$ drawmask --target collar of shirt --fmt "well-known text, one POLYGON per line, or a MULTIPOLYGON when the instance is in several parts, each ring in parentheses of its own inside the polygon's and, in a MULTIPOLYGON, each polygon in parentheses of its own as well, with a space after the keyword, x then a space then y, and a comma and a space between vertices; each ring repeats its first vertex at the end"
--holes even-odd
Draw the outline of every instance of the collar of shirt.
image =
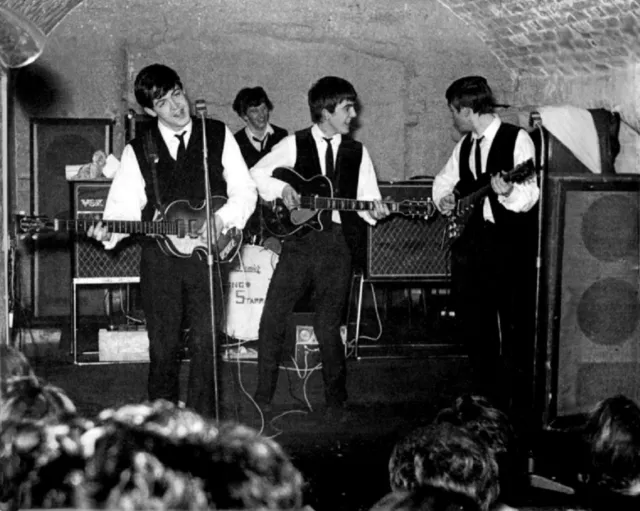
POLYGON ((184 138, 185 146, 188 146, 189 140, 192 132, 193 124, 191 121, 184 128, 178 131, 175 131, 167 127, 163 124, 159 122, 158 123, 160 133, 168 149, 170 154, 174 159, 176 158, 179 144, 179 139, 175 136, 185 131, 186 133, 184 138))
POLYGON ((483 137, 482 148, 491 147, 492 142, 495 137, 500 126, 502 122, 500 118, 496 114, 493 120, 487 127, 483 133, 479 134, 473 133, 472 136, 472 142, 474 143, 477 138, 483 137))
MULTIPOLYGON (((258 150, 260 150, 260 144, 254 140, 254 136, 255 137, 257 138, 255 134, 252 132, 248 126, 245 127, 245 132, 248 139, 254 147, 258 150)), ((263 138, 273 134, 275 132, 274 131, 273 127, 269 124, 267 124, 267 125, 263 138)))

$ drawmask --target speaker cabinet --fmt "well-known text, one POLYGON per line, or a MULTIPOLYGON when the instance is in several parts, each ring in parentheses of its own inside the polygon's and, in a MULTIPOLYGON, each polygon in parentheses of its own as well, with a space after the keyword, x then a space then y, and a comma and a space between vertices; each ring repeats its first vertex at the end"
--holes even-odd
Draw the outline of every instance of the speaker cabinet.
MULTIPOLYGON (((34 119, 31 123, 31 165, 32 201, 34 214, 70 219, 72 205, 70 187, 65 174, 65 166, 90 162, 95 151, 102 149, 109 155, 112 145, 113 120, 108 119, 34 119)), ((55 235, 42 235, 34 242, 32 291, 34 316, 67 316, 71 313, 72 239, 67 236, 55 235)))
MULTIPOLYGON (((130 237, 123 240, 112 250, 105 250, 102 244, 92 239, 78 237, 74 244, 74 278, 105 278, 138 277, 141 251, 141 247, 130 237)), ((101 218, 105 205, 111 182, 77 182, 73 184, 74 214, 78 220, 96 220, 101 218)))
MULTIPOLYGON (((447 220, 437 212, 432 218, 426 220, 422 218, 414 218, 398 215, 392 215, 368 228, 367 259, 367 280, 439 281, 448 279, 450 274, 450 259, 446 235, 447 220)), ((392 201, 413 200, 430 200, 433 180, 429 178, 424 180, 391 184, 380 184, 379 188, 383 197, 390 197, 392 201)))
POLYGON ((584 413, 600 400, 621 392, 634 400, 640 398, 640 377, 639 220, 640 176, 623 175, 613 176, 549 176, 546 197, 546 218, 542 280, 545 290, 541 304, 542 329, 546 331, 546 363, 539 366, 548 367, 545 382, 545 418, 549 421, 559 417, 584 413))

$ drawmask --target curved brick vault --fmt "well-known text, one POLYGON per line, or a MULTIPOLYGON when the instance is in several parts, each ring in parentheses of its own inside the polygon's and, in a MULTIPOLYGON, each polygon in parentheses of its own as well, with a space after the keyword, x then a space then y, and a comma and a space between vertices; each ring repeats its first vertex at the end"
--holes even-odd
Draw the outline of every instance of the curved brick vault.
MULTIPOLYGON (((626 67, 640 58, 640 0, 437 0, 477 32, 479 37, 505 66, 518 75, 580 75, 626 67)), ((76 6, 84 0, 2 0, 1 3, 25 15, 48 33, 76 6)), ((402 0, 388 0, 390 10, 402 0)))

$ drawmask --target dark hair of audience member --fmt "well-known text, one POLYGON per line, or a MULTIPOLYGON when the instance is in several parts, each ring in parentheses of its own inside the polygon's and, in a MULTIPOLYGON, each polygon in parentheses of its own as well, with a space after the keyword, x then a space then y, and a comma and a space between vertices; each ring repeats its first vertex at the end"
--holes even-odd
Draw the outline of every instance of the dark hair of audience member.
POLYGON ((444 489, 465 495, 475 501, 482 510, 487 510, 497 499, 500 489, 497 461, 486 441, 475 436, 465 428, 446 422, 442 422, 418 429, 411 433, 394 447, 389 463, 390 483, 392 490, 414 490, 421 486, 430 486, 444 489))
POLYGON ((25 355, 17 349, 0 343, 0 377, 1 385, 0 389, 3 395, 7 392, 7 387, 20 380, 36 377, 29 362, 25 355))
POLYGON ((393 492, 385 496, 372 507, 369 511, 480 511, 478 504, 467 496, 447 489, 424 486, 409 492, 405 491, 393 492))
POLYGON ((0 405, 0 424, 9 421, 17 422, 27 420, 53 420, 75 414, 77 408, 64 390, 38 379, 34 375, 25 377, 17 377, 7 383, 7 387, 0 405))
POLYGON ((587 504, 593 509, 640 509, 640 408, 637 403, 623 395, 618 395, 606 399, 597 404, 589 414, 584 430, 585 448, 585 466, 583 476, 584 485, 580 493, 587 504))
POLYGON ((69 416, 63 419, 52 417, 35 420, 27 419, 15 421, 11 420, 2 423, 0 438, 2 449, 0 456, 0 500, 7 509, 30 508, 53 508, 76 507, 76 487, 83 478, 84 466, 84 458, 81 437, 92 426, 91 422, 77 417, 69 416))
POLYGON ((294 509, 300 507, 302 499, 302 476, 275 441, 261 436, 254 430, 238 424, 217 425, 186 409, 181 409, 165 401, 157 401, 151 404, 133 405, 103 412, 100 417, 99 431, 94 440, 94 451, 88 459, 86 474, 86 500, 101 508, 162 509, 294 509))
POLYGON ((498 462, 501 492, 501 499, 509 499, 517 497, 527 482, 527 466, 526 453, 521 450, 517 440, 517 436, 507 415, 493 405, 487 398, 477 395, 466 394, 457 398, 452 407, 443 409, 436 416, 434 423, 446 422, 465 428, 472 435, 481 439, 489 448, 498 462))

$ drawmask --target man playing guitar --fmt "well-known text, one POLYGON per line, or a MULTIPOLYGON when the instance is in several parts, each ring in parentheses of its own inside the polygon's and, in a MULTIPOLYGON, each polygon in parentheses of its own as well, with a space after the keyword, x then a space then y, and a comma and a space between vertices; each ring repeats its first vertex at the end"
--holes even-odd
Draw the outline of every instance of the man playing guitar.
POLYGON ((446 164, 435 178, 432 191, 434 203, 443 214, 455 217, 458 213, 455 205, 484 187, 488 193, 479 195, 463 233, 451 245, 452 294, 455 305, 458 341, 466 346, 470 358, 474 391, 489 398, 498 406, 512 404, 514 378, 523 383, 527 365, 533 366, 533 353, 525 353, 531 347, 533 308, 535 265, 535 225, 529 212, 538 201, 539 189, 535 176, 530 174, 520 184, 511 182, 506 171, 535 158, 534 144, 524 129, 502 122, 494 112, 495 98, 485 78, 478 76, 468 76, 455 81, 445 93, 455 128, 463 135, 446 164))
POLYGON ((261 198, 266 201, 281 199, 289 210, 300 206, 301 194, 289 184, 273 176, 274 170, 281 167, 291 167, 305 179, 322 174, 333 182, 336 195, 340 197, 376 201, 371 211, 326 211, 323 230, 304 229, 286 239, 268 291, 259 329, 258 366, 258 383, 254 399, 264 412, 268 412, 276 389, 280 363, 284 355, 286 323, 299 299, 312 288, 315 313, 314 330, 320 349, 326 406, 325 419, 339 421, 346 417, 345 408, 347 398, 345 353, 339 332, 352 271, 352 260, 363 245, 366 222, 373 224, 390 213, 388 207, 382 203, 376 177, 369 153, 363 145, 350 137, 351 123, 356 117, 356 91, 348 81, 338 77, 329 76, 320 79, 309 89, 308 100, 313 125, 285 138, 251 169, 251 174, 256 182, 261 198))
MULTIPOLYGON (((155 211, 163 211, 166 205, 186 199, 194 203, 203 203, 206 193, 228 199, 213 215, 216 235, 233 228, 242 229, 255 208, 257 196, 256 190, 233 134, 222 122, 206 119, 206 131, 200 122, 193 122, 181 80, 174 70, 161 64, 154 64, 141 69, 135 81, 135 97, 145 112, 159 121, 129 144, 123 150, 120 169, 116 174, 107 199, 104 214, 105 220, 152 220, 155 211), (205 191, 203 147, 207 143, 210 190, 205 191)), ((215 415, 214 370, 210 300, 214 298, 217 322, 221 318, 222 290, 221 282, 214 282, 214 297, 210 296, 207 263, 198 257, 175 257, 167 254, 162 246, 149 238, 144 238, 140 269, 140 285, 149 338, 149 354, 148 397, 152 400, 162 398, 176 403, 180 400, 179 381, 181 345, 184 327, 189 328, 187 333, 190 364, 186 405, 198 412, 210 417, 215 415)), ((98 224, 86 234, 104 242, 106 248, 113 248, 122 236, 110 233, 103 224, 98 224)), ((199 231, 203 239, 207 240, 205 221, 199 231)))

